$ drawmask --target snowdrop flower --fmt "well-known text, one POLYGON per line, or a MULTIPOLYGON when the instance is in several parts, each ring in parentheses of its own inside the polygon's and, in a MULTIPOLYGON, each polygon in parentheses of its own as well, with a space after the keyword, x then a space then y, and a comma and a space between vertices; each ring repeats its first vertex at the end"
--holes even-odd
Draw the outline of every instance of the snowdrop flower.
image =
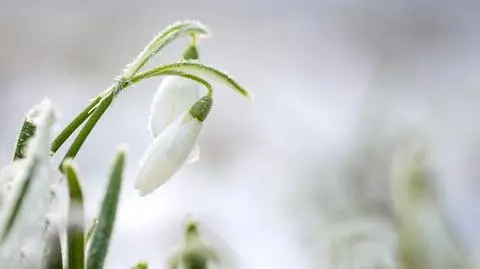
POLYGON ((138 171, 135 186, 139 191, 142 196, 150 193, 164 183, 176 173, 187 160, 196 143, 198 137, 203 125, 203 122, 207 117, 212 105, 213 100, 209 94, 195 102, 188 112, 186 111, 179 116, 162 132, 156 137, 146 152, 140 163, 140 167, 138 171))
MULTIPOLYGON (((198 83, 190 79, 176 76, 169 76, 164 79, 158 89, 155 95, 151 108, 149 124, 149 129, 152 136, 154 138, 158 137, 168 126, 200 98, 200 88, 198 83)), ((188 162, 194 162, 198 160, 199 154, 199 147, 196 143, 190 155, 188 162)))
POLYGON ((154 97, 151 108, 149 123, 149 131, 154 138, 164 131, 169 125, 200 98, 200 86, 197 82, 190 79, 177 76, 167 76, 161 83, 154 97))
MULTIPOLYGON (((162 80, 162 81, 154 96, 150 111, 149 130, 153 138, 155 138, 159 135, 176 119, 185 111, 187 110, 201 97, 200 92, 200 86, 197 82, 190 79, 177 76, 168 76, 162 80)), ((195 46, 191 45, 186 51, 184 55, 184 59, 198 59, 198 53, 195 46)), ((199 160, 199 147, 196 143, 188 160, 189 163, 199 160)))

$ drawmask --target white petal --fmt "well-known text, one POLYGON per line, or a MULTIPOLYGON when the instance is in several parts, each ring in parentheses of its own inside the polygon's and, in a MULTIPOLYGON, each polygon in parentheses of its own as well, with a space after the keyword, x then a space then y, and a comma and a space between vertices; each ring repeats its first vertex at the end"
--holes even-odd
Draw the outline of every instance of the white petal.
POLYGON ((175 76, 167 76, 161 83, 154 97, 150 111, 149 129, 152 136, 157 137, 164 129, 184 112, 189 109, 200 96, 200 92, 199 84, 192 80, 186 78, 175 76))
POLYGON ((197 162, 200 158, 200 148, 198 142, 197 142, 194 147, 190 153, 190 154, 187 160, 187 163, 192 163, 197 162))
POLYGON ((164 183, 177 172, 186 161, 196 142, 202 126, 201 122, 191 117, 188 113, 184 113, 179 117, 160 134, 155 139, 146 152, 140 164, 135 185, 141 195, 146 195, 154 190, 164 183))

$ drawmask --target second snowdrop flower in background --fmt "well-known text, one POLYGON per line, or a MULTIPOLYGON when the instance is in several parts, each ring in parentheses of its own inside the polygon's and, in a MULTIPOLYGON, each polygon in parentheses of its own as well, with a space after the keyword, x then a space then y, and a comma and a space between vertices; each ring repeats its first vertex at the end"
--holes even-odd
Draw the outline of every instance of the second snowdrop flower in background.
POLYGON ((184 112, 178 117, 162 132, 156 137, 146 152, 140 163, 135 186, 139 191, 142 196, 152 192, 175 174, 183 165, 186 162, 196 143, 204 122, 210 111, 213 101, 211 95, 208 94, 195 102, 188 111, 184 112))

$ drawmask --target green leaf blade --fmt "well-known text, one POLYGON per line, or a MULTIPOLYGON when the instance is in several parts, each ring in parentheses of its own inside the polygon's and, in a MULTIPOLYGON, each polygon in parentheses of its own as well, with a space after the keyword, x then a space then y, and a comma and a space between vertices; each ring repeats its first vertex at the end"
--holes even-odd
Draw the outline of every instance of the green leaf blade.
POLYGON ((23 159, 25 156, 25 149, 28 142, 33 136, 34 135, 36 130, 36 126, 33 122, 29 121, 27 116, 27 118, 25 118, 22 124, 21 128, 17 141, 14 153, 14 158, 12 159, 16 160, 23 159))
POLYGON ((0 242, 6 239, 15 223, 19 215, 24 201, 28 193, 34 179, 36 172, 40 168, 41 162, 39 158, 34 158, 28 168, 28 172, 23 182, 22 182, 18 193, 13 204, 13 206, 2 232, 1 238, 0 242))
POLYGON ((68 269, 84 269, 84 213, 83 192, 76 172, 70 160, 63 164, 63 169, 66 176, 70 199, 67 233, 68 255, 68 269))
POLYGON ((119 150, 116 156, 115 162, 110 177, 108 186, 103 201, 98 219, 98 224, 95 232, 93 235, 91 244, 89 248, 87 259, 87 269, 99 269, 103 268, 109 245, 114 225, 121 188, 123 177, 123 170, 125 163, 125 158, 126 154, 124 150, 119 150))

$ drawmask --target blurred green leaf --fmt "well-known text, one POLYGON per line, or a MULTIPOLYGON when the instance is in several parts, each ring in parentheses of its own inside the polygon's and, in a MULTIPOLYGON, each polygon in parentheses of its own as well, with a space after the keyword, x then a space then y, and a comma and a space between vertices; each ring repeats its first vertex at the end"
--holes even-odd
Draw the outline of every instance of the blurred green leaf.
POLYGON ((25 118, 22 124, 20 132, 17 141, 14 154, 14 160, 17 160, 22 159, 25 157, 24 153, 28 140, 34 135, 36 130, 36 126, 30 121, 26 118, 25 118))
POLYGON ((99 220, 98 225, 92 239, 87 258, 87 269, 99 269, 103 268, 104 263, 108 249, 113 228, 115 223, 117 207, 121 189, 123 174, 123 169, 125 162, 125 150, 119 150, 116 156, 115 162, 110 177, 109 182, 98 219, 99 220))
POLYGON ((68 255, 68 269, 84 269, 84 216, 83 193, 76 171, 72 165, 71 161, 66 161, 63 166, 63 169, 67 179, 70 200, 69 207, 67 233, 68 255))
POLYGON ((36 172, 39 167, 40 163, 40 159, 34 158, 27 169, 27 175, 21 184, 19 189, 18 194, 13 204, 13 206, 9 216, 6 221, 6 223, 3 229, 1 237, 2 241, 8 236, 12 228, 13 227, 22 207, 23 202, 30 188, 31 184, 36 172))

